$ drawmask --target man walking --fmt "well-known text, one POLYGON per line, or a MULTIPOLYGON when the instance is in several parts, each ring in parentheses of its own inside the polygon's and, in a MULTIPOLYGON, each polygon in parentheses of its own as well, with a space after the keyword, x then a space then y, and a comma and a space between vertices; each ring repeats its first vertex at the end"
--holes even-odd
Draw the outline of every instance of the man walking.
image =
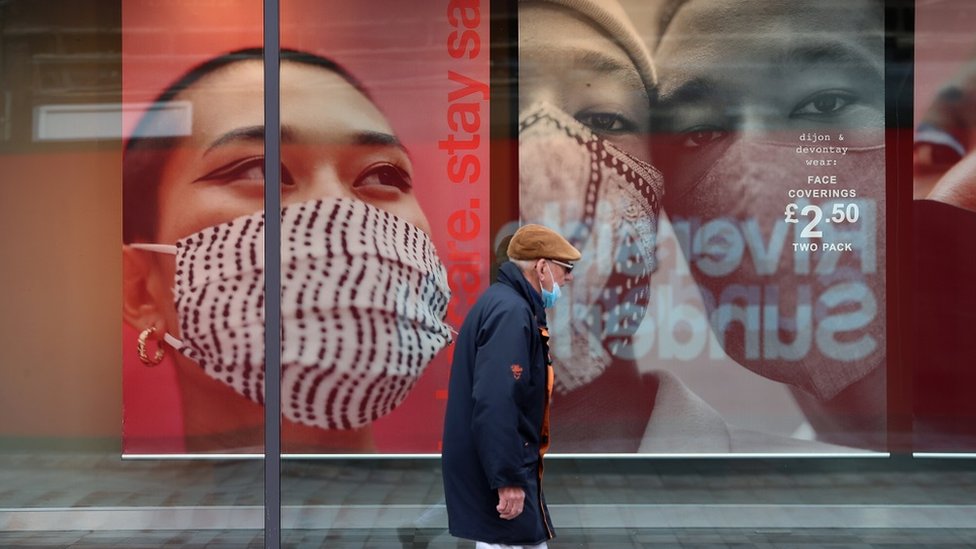
POLYGON ((454 351, 443 439, 443 475, 450 534, 477 541, 477 548, 523 547, 544 549, 554 534, 542 491, 542 458, 549 445, 549 406, 553 382, 545 309, 551 307, 560 294, 560 285, 572 281, 573 262, 580 259, 580 252, 556 232, 540 225, 525 225, 512 238, 507 250, 510 261, 500 266, 498 278, 473 307, 462 326, 454 351))

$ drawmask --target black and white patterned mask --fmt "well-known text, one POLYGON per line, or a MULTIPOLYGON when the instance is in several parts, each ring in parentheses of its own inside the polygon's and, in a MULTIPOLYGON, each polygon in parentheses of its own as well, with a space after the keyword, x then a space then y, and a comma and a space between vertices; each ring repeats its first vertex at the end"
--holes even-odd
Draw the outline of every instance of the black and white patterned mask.
MULTIPOLYGON (((282 209, 281 234, 282 413, 292 421, 326 429, 358 428, 392 411, 404 400, 429 362, 450 340, 450 329, 444 322, 450 293, 445 270, 427 234, 409 222, 361 201, 348 199, 328 199, 290 205, 282 209)), ((256 403, 264 402, 264 213, 260 212, 202 230, 178 241, 175 246, 137 244, 133 247, 176 254, 175 297, 181 340, 166 333, 165 341, 199 364, 209 375, 256 403)))
POLYGON ((541 223, 564 235, 583 255, 573 271, 574 281, 563 290, 564 297, 556 304, 549 325, 551 331, 568 337, 555 337, 551 343, 557 389, 564 393, 588 383, 603 373, 615 357, 633 357, 633 336, 644 317, 650 300, 650 278, 656 266, 655 252, 658 214, 663 193, 662 175, 655 168, 623 151, 553 105, 540 103, 521 114, 519 125, 520 213, 522 222, 541 223))

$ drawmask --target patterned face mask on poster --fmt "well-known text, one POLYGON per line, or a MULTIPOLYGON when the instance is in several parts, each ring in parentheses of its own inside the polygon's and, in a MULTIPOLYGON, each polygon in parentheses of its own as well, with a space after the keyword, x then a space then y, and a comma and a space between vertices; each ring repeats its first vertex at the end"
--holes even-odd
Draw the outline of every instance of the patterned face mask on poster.
POLYGON ((712 321, 723 326, 716 335, 724 350, 738 363, 763 377, 797 386, 821 400, 828 400, 884 362, 884 262, 885 154, 884 145, 865 145, 879 140, 876 136, 857 138, 854 132, 837 132, 851 135, 843 143, 845 154, 823 155, 838 159, 836 166, 809 168, 797 150, 798 141, 785 138, 777 141, 743 137, 730 144, 707 170, 676 199, 672 223, 688 222, 696 233, 686 251, 695 281, 712 295, 708 302, 712 321), (797 224, 784 223, 784 207, 790 203, 821 205, 825 220, 831 216, 831 203, 857 204, 859 217, 855 223, 818 223, 824 237, 815 240, 799 236, 813 215, 799 216, 797 224), (853 252, 816 252, 792 247, 791 243, 851 242, 853 252), (789 197, 788 192, 797 190, 844 194, 830 199, 789 197), (806 183, 811 173, 821 176, 835 175, 840 184, 813 186, 806 183), (741 328, 740 335, 725 337, 728 327, 741 328), (741 296, 732 301, 725 300, 725 294, 741 296))
POLYGON ((553 339, 551 350, 555 369, 556 389, 564 393, 585 385, 604 372, 615 356, 631 356, 633 337, 648 308, 650 278, 654 269, 658 214, 663 193, 662 175, 650 165, 624 152, 558 108, 547 103, 538 103, 520 117, 519 134, 520 200, 522 221, 547 225, 564 235, 583 254, 573 271, 574 281, 565 291, 566 296, 557 303, 549 328, 565 336, 553 339))
MULTIPOLYGON (((281 312, 282 414, 290 420, 325 429, 348 429, 360 427, 392 411, 404 400, 429 362, 450 340, 450 328, 444 322, 450 293, 445 270, 426 232, 404 220, 358 200, 330 199, 290 205, 282 209, 281 312)), ((132 243, 132 247, 176 255, 175 299, 182 339, 166 334, 164 340, 200 365, 206 373, 257 404, 264 401, 264 213, 260 212, 202 230, 179 241, 175 246, 132 243)))

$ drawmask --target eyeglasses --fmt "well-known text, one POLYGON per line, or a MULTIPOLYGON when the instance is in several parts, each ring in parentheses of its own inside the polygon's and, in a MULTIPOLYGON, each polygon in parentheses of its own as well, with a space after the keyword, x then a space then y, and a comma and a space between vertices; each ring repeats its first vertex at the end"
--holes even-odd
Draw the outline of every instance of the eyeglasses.
POLYGON ((572 264, 553 259, 548 259, 553 263, 559 265, 564 268, 567 274, 571 273, 575 265, 572 264))

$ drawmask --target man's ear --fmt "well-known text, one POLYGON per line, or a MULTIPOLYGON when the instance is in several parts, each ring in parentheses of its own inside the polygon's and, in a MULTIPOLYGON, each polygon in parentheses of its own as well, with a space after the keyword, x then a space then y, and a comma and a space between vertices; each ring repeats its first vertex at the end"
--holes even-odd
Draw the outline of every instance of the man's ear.
POLYGON ((155 325, 157 329, 156 333, 159 338, 166 332, 166 317, 159 302, 158 281, 158 274, 155 262, 149 255, 153 252, 148 252, 123 245, 123 320, 140 331, 155 325))

